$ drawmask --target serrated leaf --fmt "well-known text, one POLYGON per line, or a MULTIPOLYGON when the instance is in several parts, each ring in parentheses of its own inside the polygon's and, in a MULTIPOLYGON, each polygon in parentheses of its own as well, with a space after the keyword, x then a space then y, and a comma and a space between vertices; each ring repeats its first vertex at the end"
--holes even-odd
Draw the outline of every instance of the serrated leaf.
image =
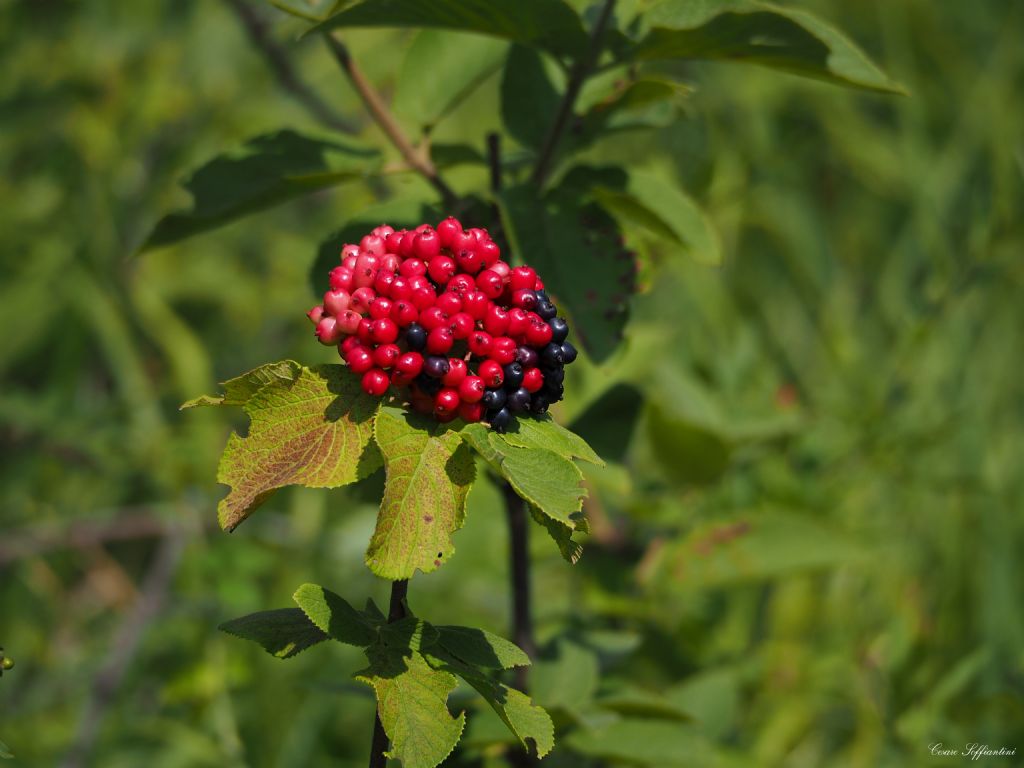
POLYGON ((635 285, 635 266, 632 256, 622 247, 617 223, 598 206, 582 204, 575 190, 554 189, 541 199, 531 185, 521 185, 505 190, 499 199, 502 221, 516 259, 536 268, 561 309, 567 310, 572 319, 572 342, 578 338, 591 357, 598 361, 604 360, 620 342, 628 311, 628 303, 635 285), (579 279, 584 271, 588 279, 579 279))
POLYGON ((531 504, 529 508, 534 521, 543 526, 555 543, 564 559, 571 564, 575 565, 583 555, 583 548, 580 543, 572 539, 574 529, 563 523, 548 516, 535 506, 531 504))
POLYGON ((381 466, 381 458, 372 441, 372 418, 380 403, 362 391, 358 378, 341 365, 326 365, 311 369, 302 367, 293 381, 276 380, 264 385, 244 403, 244 409, 252 421, 246 438, 232 432, 220 462, 217 479, 231 488, 218 507, 219 524, 226 530, 233 530, 277 489, 289 485, 324 488, 337 487, 366 477, 381 466))
POLYGON ((301 369, 301 364, 290 360, 265 364, 242 375, 221 383, 224 394, 220 396, 212 396, 204 395, 188 401, 180 406, 181 410, 202 406, 216 406, 220 405, 235 406, 242 406, 264 385, 272 383, 286 383, 293 382, 301 369))
POLYGON ((555 422, 548 413, 542 416, 516 419, 502 438, 510 444, 526 448, 549 450, 567 459, 577 458, 599 466, 604 466, 605 462, 593 450, 583 438, 555 422))
POLYGON ((541 707, 534 704, 530 697, 491 678, 476 668, 446 653, 434 651, 427 656, 429 662, 436 667, 458 675, 473 687, 488 703, 522 745, 541 759, 554 747, 554 726, 548 713, 541 707))
POLYGON ((500 90, 502 122, 509 134, 525 147, 537 150, 541 145, 562 99, 545 69, 543 58, 537 50, 514 44, 509 50, 502 77, 500 90))
POLYGON ((440 637, 438 630, 430 624, 414 616, 407 616, 399 620, 381 627, 380 636, 381 643, 385 646, 403 653, 412 652, 421 652, 436 645, 440 637))
POLYGON ((581 486, 582 474, 573 462, 551 451, 535 448, 524 448, 510 443, 497 433, 480 424, 470 424, 459 433, 492 468, 507 480, 518 495, 554 519, 571 528, 575 527, 574 515, 580 511, 585 491, 581 486))
POLYGON ((240 638, 256 642, 273 656, 283 659, 289 658, 316 644, 328 639, 328 635, 311 621, 303 611, 297 608, 286 608, 255 613, 225 622, 219 626, 220 630, 240 638))
POLYGON ((380 157, 378 150, 335 139, 325 140, 304 136, 289 129, 252 138, 237 152, 218 156, 197 170, 183 185, 193 196, 192 209, 171 213, 159 221, 143 246, 142 250, 169 245, 196 234, 210 230, 262 209, 350 180, 362 177, 377 167, 380 157))
POLYGON ((447 652, 464 662, 473 666, 494 669, 507 669, 519 666, 528 666, 531 662, 526 653, 516 645, 510 641, 486 631, 474 628, 459 626, 438 626, 439 643, 447 652))
POLYGON ((368 649, 369 666, 356 675, 356 679, 374 688, 378 704, 378 712, 385 731, 391 742, 391 749, 386 756, 402 761, 403 768, 434 768, 450 755, 459 740, 465 724, 464 712, 455 719, 447 709, 447 698, 457 685, 457 679, 448 672, 431 667, 420 652, 377 645, 368 649))
POLYGON ((588 38, 578 15, 562 0, 424 0, 367 0, 330 16, 306 34, 348 27, 388 27, 439 28, 484 34, 544 49, 554 54, 575 57, 583 55, 588 45, 588 38))
POLYGON ((341 642, 360 647, 364 647, 373 643, 378 637, 377 631, 367 619, 340 596, 318 585, 304 583, 295 593, 293 598, 312 623, 332 638, 341 642))
POLYGON ((435 126, 473 92, 479 85, 500 68, 508 45, 492 38, 431 29, 426 29, 419 32, 407 49, 398 74, 394 99, 395 112, 425 131, 435 126))
POLYGON ((645 31, 625 56, 639 60, 682 59, 731 60, 758 64, 838 84, 889 93, 904 93, 904 89, 876 66, 862 50, 840 32, 807 12, 750 0, 665 0, 653 7, 641 17, 645 31))
POLYGON ((417 569, 426 572, 434 571, 455 551, 451 536, 464 522, 466 498, 475 476, 475 466, 468 447, 463 445, 458 433, 435 421, 392 407, 382 408, 375 419, 374 432, 385 466, 385 488, 375 531, 366 554, 366 563, 377 576, 390 579, 409 579, 417 569))

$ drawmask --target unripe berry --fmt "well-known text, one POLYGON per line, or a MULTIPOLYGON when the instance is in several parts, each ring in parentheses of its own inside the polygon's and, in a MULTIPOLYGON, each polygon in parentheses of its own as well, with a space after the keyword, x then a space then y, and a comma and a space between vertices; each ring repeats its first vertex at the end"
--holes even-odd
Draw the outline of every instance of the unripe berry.
POLYGON ((500 387, 503 383, 504 379, 503 369, 501 364, 494 360, 489 359, 480 363, 478 370, 478 374, 488 388, 500 387))
POLYGON ((345 359, 352 371, 357 374, 362 374, 368 371, 374 367, 373 355, 367 347, 361 345, 354 347, 346 354, 345 359))
POLYGON ((525 369, 522 380, 522 387, 532 394, 540 390, 544 383, 544 378, 540 369, 535 367, 525 369))
POLYGON ((548 324, 540 321, 537 321, 530 324, 526 331, 526 339, 528 344, 533 347, 538 348, 543 347, 551 341, 552 337, 552 329, 548 324))
POLYGON ((468 348, 472 355, 483 358, 489 354, 492 342, 492 338, 490 334, 485 331, 474 331, 469 336, 467 340, 468 348))
POLYGON ((482 420, 484 413, 484 409, 481 403, 475 402, 467 402, 463 400, 460 404, 458 410, 458 417, 469 423, 474 423, 482 420))
POLYGON ((370 330, 370 337, 373 342, 379 344, 388 344, 397 341, 399 330, 397 324, 387 316, 373 321, 370 330))
POLYGON ((536 278, 536 273, 534 269, 525 266, 521 266, 513 269, 510 274, 510 284, 513 290, 517 291, 522 290, 528 290, 533 291, 536 278))
POLYGON ((432 258, 428 264, 428 275, 434 282, 445 286, 449 280, 455 275, 457 267, 455 260, 445 255, 439 255, 432 258))
POLYGON ((448 326, 452 333, 454 340, 460 340, 467 339, 474 329, 474 321, 466 312, 458 312, 450 317, 448 326))
POLYGON ((468 375, 459 383, 458 388, 460 399, 465 403, 475 403, 481 400, 486 390, 485 382, 481 377, 474 375, 468 375))
POLYGON ((352 270, 341 266, 332 269, 329 276, 329 284, 332 290, 343 290, 351 292, 353 288, 352 281, 352 270))
POLYGON ((504 285, 502 277, 492 269, 487 269, 480 273, 476 279, 476 284, 479 290, 483 292, 489 299, 496 299, 501 295, 504 285))
POLYGON ((349 308, 361 314, 367 314, 369 310, 369 306, 376 297, 375 291, 369 287, 360 287, 353 292, 351 296, 349 308))
POLYGON ((394 364, 394 369, 411 378, 413 378, 419 374, 423 368, 424 360, 423 356, 417 352, 408 352, 398 357, 394 364))
POLYGON ((370 304, 369 311, 370 317, 374 319, 381 319, 390 316, 393 304, 390 299, 379 296, 370 304))
POLYGON ((458 388, 459 384, 467 377, 468 369, 466 362, 459 358, 452 357, 448 359, 449 369, 442 379, 443 386, 454 388, 458 388))
POLYGON ((462 234, 462 226, 460 222, 453 217, 449 217, 439 223, 436 229, 442 247, 451 249, 457 236, 462 234))
POLYGON ((337 324, 343 334, 356 334, 363 319, 361 315, 353 310, 349 309, 336 316, 337 324))
POLYGON ((380 397, 386 392, 390 383, 389 376, 382 370, 374 368, 364 374, 362 380, 362 389, 368 394, 374 397, 380 397))
POLYGON ((420 313, 419 322, 426 330, 430 331, 447 324, 449 319, 447 314, 438 306, 429 306, 420 313))
POLYGON ((440 252, 441 245, 440 238, 436 231, 432 229, 426 229, 415 237, 413 245, 413 253, 420 259, 426 262, 437 256, 440 252))
POLYGON ((314 325, 317 325, 324 314, 324 307, 321 305, 316 305, 307 312, 307 316, 314 325))
POLYGON ((336 319, 333 316, 327 315, 321 318, 317 324, 315 330, 315 334, 320 343, 326 345, 333 345, 339 342, 342 335, 342 330, 338 327, 336 319))
POLYGON ((444 325, 430 330, 428 335, 426 348, 429 354, 445 354, 449 352, 454 342, 454 338, 450 329, 444 325))
POLYGON ((472 276, 465 274, 456 274, 448 283, 445 290, 461 296, 470 291, 476 291, 476 284, 472 276))
POLYGON ((514 340, 508 337, 495 337, 492 342, 488 357, 503 366, 513 362, 515 358, 517 346, 514 340))
POLYGON ((483 322, 484 330, 494 337, 505 335, 508 328, 509 320, 508 312, 496 305, 492 304, 488 308, 487 314, 483 322))
POLYGON ((434 413, 440 416, 450 415, 456 413, 460 403, 458 392, 454 389, 448 388, 443 388, 435 395, 434 402, 434 413))
POLYGON ((477 290, 473 290, 462 293, 462 310, 469 314, 473 320, 482 320, 486 315, 489 304, 489 300, 485 294, 477 290))
POLYGON ((393 366, 401 354, 400 348, 393 343, 379 345, 373 352, 374 364, 379 368, 387 370, 393 366))

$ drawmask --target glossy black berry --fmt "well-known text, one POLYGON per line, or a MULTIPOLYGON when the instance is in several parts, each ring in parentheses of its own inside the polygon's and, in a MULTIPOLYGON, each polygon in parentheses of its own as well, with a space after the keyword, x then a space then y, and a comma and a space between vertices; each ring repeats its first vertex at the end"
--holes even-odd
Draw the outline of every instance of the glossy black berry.
POLYGON ((544 302, 540 302, 534 310, 538 316, 545 320, 550 320, 557 316, 557 309, 549 300, 544 302))
POLYGON ((512 417, 510 411, 506 408, 502 408, 490 419, 492 428, 495 431, 500 433, 506 431, 511 421, 512 417))
POLYGON ((560 317, 556 317, 551 319, 548 323, 552 330, 552 342, 560 344, 565 341, 568 335, 569 330, 568 325, 565 319, 560 317))
POLYGON ((506 390, 512 392, 518 389, 522 385, 524 374, 524 368, 519 362, 513 362, 503 367, 504 381, 504 386, 506 390))
POLYGON ((429 395, 435 395, 442 387, 441 381, 437 378, 432 378, 424 373, 420 373, 416 378, 415 381, 421 391, 429 395))
POLYGON ((481 401, 486 409, 490 410, 497 410, 503 408, 506 402, 506 392, 502 389, 488 389, 483 396, 481 401))
POLYGON ((446 375, 449 371, 450 366, 446 357, 438 355, 433 355, 425 358, 423 366, 423 372, 428 376, 435 379, 439 379, 446 375))
POLYGON ((515 413, 523 412, 529 409, 531 400, 531 395, 529 391, 521 387, 508 395, 507 404, 508 409, 515 413))
POLYGON ((562 353, 565 365, 573 362, 577 359, 578 353, 577 349, 569 342, 564 342, 561 346, 562 353))
POLYGON ((542 369, 545 382, 553 384, 563 384, 565 373, 563 368, 559 366, 551 369, 542 369))
POLYGON ((540 360, 543 365, 549 367, 555 367, 564 363, 564 355, 562 347, 558 344, 551 342, 544 347, 540 354, 540 360))
POLYGON ((550 403, 549 398, 543 393, 538 393, 533 396, 531 404, 531 412, 535 414, 543 414, 548 410, 550 403))
POLYGON ((545 382, 542 392, 549 397, 550 401, 555 402, 562 399, 564 392, 564 384, 557 384, 553 382, 545 382))
POLYGON ((545 290, 541 289, 536 291, 535 292, 538 302, 538 304, 545 303, 550 303, 550 300, 545 290))
POLYGON ((525 368, 538 366, 539 358, 536 350, 531 347, 525 346, 517 347, 515 360, 525 368))
POLYGON ((423 327, 416 323, 412 323, 407 328, 405 332, 405 341, 410 351, 421 351, 425 348, 427 337, 427 332, 423 327))

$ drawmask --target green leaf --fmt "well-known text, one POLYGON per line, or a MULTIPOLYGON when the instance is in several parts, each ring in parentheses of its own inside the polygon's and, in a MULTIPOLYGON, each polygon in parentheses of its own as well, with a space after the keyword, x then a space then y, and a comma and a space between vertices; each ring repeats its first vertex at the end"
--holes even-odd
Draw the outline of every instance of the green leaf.
POLYGON ((531 504, 529 508, 534 521, 543 526, 555 543, 564 559, 571 564, 575 565, 583 555, 583 548, 580 543, 572 539, 574 529, 562 522, 551 518, 535 506, 531 504))
POLYGON ((462 102, 483 82, 500 68, 507 49, 507 43, 491 38, 431 29, 425 29, 418 33, 406 52, 397 78, 393 109, 401 116, 426 132, 436 125, 462 102))
POLYGON ((0 741, 0 758, 5 759, 13 759, 14 755, 10 751, 6 744, 2 741, 0 741))
POLYGON ((614 462, 622 462, 632 442, 633 436, 643 405, 643 396, 637 389, 627 384, 616 384, 606 391, 572 422, 571 430, 591 444, 596 452, 614 462))
POLYGON ((537 150, 542 144, 561 101, 561 97, 545 69, 543 57, 538 51, 523 46, 515 45, 509 50, 501 83, 501 107, 502 121, 507 131, 522 145, 537 150))
POLYGON ((579 118, 579 125, 568 138, 574 150, 578 150, 615 132, 631 130, 662 128, 672 124, 678 117, 680 104, 692 90, 681 83, 658 77, 645 76, 622 85, 615 83, 608 93, 585 109, 579 118))
POLYGON ((578 340, 596 362, 605 359, 620 342, 628 311, 628 300, 634 288, 635 277, 633 257, 621 246, 617 224, 605 212, 595 206, 582 204, 577 193, 568 189, 557 189, 540 199, 532 186, 522 185, 507 189, 499 199, 503 223, 516 259, 535 267, 544 277, 545 284, 562 309, 567 310, 573 320, 571 341, 578 340), (579 278, 585 272, 586 280, 579 278))
POLYGON ((434 768, 449 756, 459 740, 465 724, 464 712, 454 719, 447 707, 447 698, 457 685, 457 679, 448 672, 431 667, 419 651, 380 644, 368 648, 369 666, 356 675, 356 679, 374 688, 378 704, 378 712, 385 731, 391 742, 389 757, 400 760, 404 768, 434 768))
POLYGON ((780 7, 753 0, 665 0, 640 17, 645 31, 627 56, 638 60, 679 59, 733 60, 754 63, 838 84, 889 93, 904 93, 904 89, 885 74, 851 41, 838 31, 805 11, 780 7))
POLYGON ((450 536, 463 525, 467 495, 475 476, 475 467, 471 453, 461 440, 458 433, 435 421, 392 407, 385 407, 379 412, 375 420, 374 433, 384 461, 386 475, 384 492, 376 527, 366 555, 366 563, 377 576, 394 580, 410 578, 417 568, 428 573, 440 566, 455 550, 450 536))
POLYGON ((143 245, 142 250, 169 245, 196 234, 213 229, 255 212, 346 181, 363 177, 378 167, 380 151, 336 139, 324 140, 304 136, 290 130, 283 130, 276 133, 259 136, 247 142, 240 152, 218 156, 197 170, 183 185, 193 196, 192 209, 170 214, 161 219, 143 245))
POLYGON ((306 34, 348 27, 388 27, 439 28, 484 34, 544 49, 556 55, 574 58, 584 54, 588 46, 588 37, 578 16, 564 0, 429 0, 367 0, 333 15, 306 34))
POLYGON ((727 470, 732 459, 733 445, 719 431, 652 402, 648 404, 647 425, 648 437, 655 456, 669 478, 678 483, 706 486, 716 482, 727 470))
POLYGON ((264 385, 277 382, 287 384, 295 380, 302 366, 294 361, 286 360, 278 362, 265 364, 242 375, 221 383, 224 394, 220 396, 212 396, 204 395, 188 401, 180 406, 181 410, 202 406, 216 406, 220 405, 243 406, 264 385))
POLYGON ((509 442, 501 435, 480 424, 470 424, 462 430, 461 435, 494 470, 507 480, 518 495, 567 527, 576 528, 575 516, 581 509, 585 490, 581 487, 582 474, 572 461, 545 449, 520 447, 509 442))
POLYGON ((289 658, 318 643, 328 639, 328 635, 311 621, 302 610, 295 608, 286 608, 255 613, 226 622, 218 626, 220 630, 237 637, 255 642, 275 657, 283 659, 289 658))
POLYGON ((224 529, 232 530, 243 521, 277 489, 289 485, 323 488, 338 487, 364 478, 381 466, 380 454, 372 442, 372 419, 380 401, 363 393, 358 378, 341 365, 326 365, 311 369, 301 366, 292 381, 277 376, 250 395, 242 405, 252 421, 247 437, 231 434, 220 462, 217 479, 231 488, 218 507, 219 522, 224 529))
POLYGON ((554 727, 550 717, 543 708, 535 705, 528 696, 489 677, 473 667, 443 652, 433 652, 428 655, 428 660, 433 666, 458 675, 480 693, 524 747, 541 759, 554 747, 554 727))
POLYGON ((292 597, 313 624, 332 638, 341 642, 360 647, 364 647, 373 643, 378 635, 377 631, 367 618, 357 611, 346 601, 338 595, 320 586, 312 584, 303 584, 292 597))
POLYGON ((480 629, 458 626, 438 626, 439 643, 445 650, 465 663, 479 667, 494 669, 505 669, 521 666, 527 666, 531 663, 527 654, 515 644, 503 638, 480 629))
POLYGON ((559 708, 571 713, 585 710, 591 703, 597 690, 600 677, 598 658, 594 651, 569 639, 561 638, 537 660, 531 679, 533 696, 544 706, 550 709, 559 708))
POLYGON ((695 766, 713 765, 716 761, 707 743, 694 728, 681 723, 661 720, 624 719, 605 724, 600 728, 575 730, 566 739, 566 746, 576 753, 601 760, 622 761, 632 764, 659 766, 695 766))
POLYGON ((549 450, 567 459, 577 458, 599 466, 606 464, 581 437, 557 423, 548 413, 541 416, 516 419, 513 424, 503 435, 503 439, 510 444, 525 448, 549 450))
POLYGON ((595 701, 596 705, 605 710, 611 711, 623 716, 650 719, 670 720, 678 722, 689 722, 694 719, 688 712, 670 700, 656 693, 633 687, 627 687, 602 696, 595 701))

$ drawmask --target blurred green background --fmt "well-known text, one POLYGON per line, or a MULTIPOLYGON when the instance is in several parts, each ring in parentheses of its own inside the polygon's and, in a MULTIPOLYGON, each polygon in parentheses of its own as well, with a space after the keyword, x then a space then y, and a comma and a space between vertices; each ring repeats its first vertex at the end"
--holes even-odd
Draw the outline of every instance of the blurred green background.
MULTIPOLYGON (((682 70, 695 87, 678 120, 652 133, 621 132, 590 150, 591 157, 670 172, 705 206, 722 239, 724 262, 711 268, 639 243, 644 283, 622 349, 601 365, 578 365, 558 419, 579 429, 611 463, 588 474, 593 532, 578 566, 569 567, 538 528, 531 531, 537 620, 547 659, 534 670, 535 694, 561 726, 551 765, 898 766, 960 763, 928 755, 929 744, 1024 747, 1024 423, 1024 6, 1017 4, 811 0, 798 3, 843 28, 912 93, 908 98, 866 95, 743 65, 688 65, 682 70)), ((321 128, 277 81, 229 2, 46 1, 0 3, 0 376, 0 643, 18 666, 0 681, 0 736, 23 766, 316 766, 365 764, 373 705, 368 689, 349 679, 362 660, 352 648, 323 646, 284 663, 214 629, 223 619, 288 603, 296 585, 318 581, 356 602, 388 593, 361 563, 380 488, 281 492, 233 536, 215 530, 216 463, 229 428, 221 412, 178 413, 176 405, 261 362, 291 357, 309 363, 333 358, 313 341, 303 312, 315 301, 307 276, 321 237, 383 198, 425 197, 425 184, 403 177, 339 187, 138 258, 132 254, 161 214, 188 201, 176 180, 210 157, 267 130, 321 128)), ((509 632, 505 520, 496 488, 479 482, 449 565, 412 583, 411 603, 427 619, 509 632)), ((322 44, 292 41, 302 25, 266 6, 254 5, 311 90, 373 143, 382 141, 322 44)), ((410 35, 369 29, 344 36, 371 78, 388 93, 410 35)), ((497 78, 490 79, 438 131, 440 139, 474 141, 500 125, 497 78)), ((503 735, 469 692, 459 690, 452 705, 472 710, 470 731, 450 765, 498 765, 503 735)), ((478 184, 483 168, 453 170, 456 188, 478 184)))

